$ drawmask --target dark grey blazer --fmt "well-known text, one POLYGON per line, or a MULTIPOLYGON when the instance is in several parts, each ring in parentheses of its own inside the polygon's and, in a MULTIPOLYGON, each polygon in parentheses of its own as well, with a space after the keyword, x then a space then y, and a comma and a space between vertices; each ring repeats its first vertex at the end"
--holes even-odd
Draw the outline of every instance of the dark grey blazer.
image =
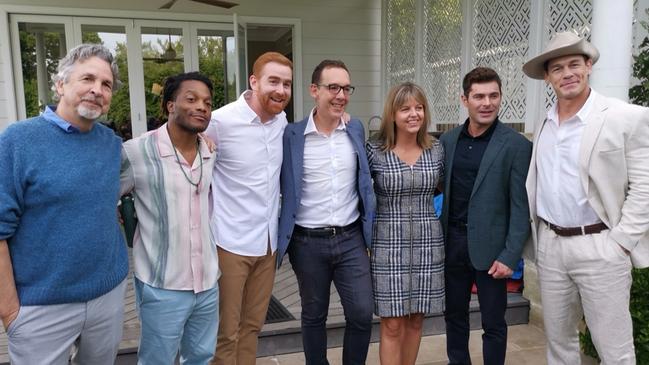
MULTIPOLYGON (((532 144, 522 135, 496 120, 496 128, 482 158, 469 203, 467 226, 468 249, 471 262, 477 270, 488 270, 494 261, 497 260, 515 270, 525 243, 530 233, 529 212, 525 183, 531 156, 532 144)), ((443 230, 447 233, 449 203, 453 188, 450 184, 455 150, 463 124, 441 135, 440 140, 446 150, 445 161, 444 197, 442 216, 443 230)))

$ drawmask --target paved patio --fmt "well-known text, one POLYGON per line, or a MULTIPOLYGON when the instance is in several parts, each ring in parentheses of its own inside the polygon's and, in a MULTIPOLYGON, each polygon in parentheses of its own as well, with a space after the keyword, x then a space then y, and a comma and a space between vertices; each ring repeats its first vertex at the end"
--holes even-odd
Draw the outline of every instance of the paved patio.
MULTIPOLYGON (((533 325, 521 325, 509 326, 508 342, 506 364, 511 365, 539 365, 546 364, 545 356, 546 344, 543 330, 533 325)), ((421 343, 418 358, 416 364, 421 365, 446 365, 447 361, 445 349, 446 341, 445 335, 425 336, 421 343)), ((299 365, 304 364, 303 353, 290 354, 257 358, 257 365, 299 365)), ((481 330, 471 331, 470 346, 472 361, 474 365, 483 365, 481 343, 481 330)), ((342 347, 328 349, 328 359, 331 365, 341 365, 342 347)), ((378 343, 371 343, 367 364, 379 364, 378 343)), ((593 359, 582 356, 582 365, 594 365, 598 363, 593 359)))
MULTIPOLYGON (((524 364, 528 365, 545 364, 545 342, 542 330, 532 325, 514 325, 509 327, 508 356, 507 364, 524 364)), ((284 263, 276 274, 273 295, 280 301, 297 320, 270 324, 265 325, 262 336, 271 336, 294 329, 299 331, 300 301, 296 280, 289 263, 286 259, 284 263)), ((139 324, 135 307, 135 297, 133 287, 132 273, 130 271, 124 309, 124 332, 122 341, 120 345, 120 352, 127 353, 136 351, 138 343, 139 331, 139 324)), ((421 345, 417 364, 435 365, 446 364, 445 345, 445 335, 434 335, 424 337, 421 345)), ((264 365, 295 365, 304 363, 303 352, 269 356, 258 358, 257 364, 264 365)), ((329 318, 329 322, 343 322, 344 320, 339 298, 332 285, 332 294, 329 318)), ((482 364, 480 338, 481 330, 472 331, 470 345, 472 355, 475 364, 482 364)), ((0 325, 0 365, 8 363, 7 346, 7 337, 0 325)), ((378 343, 371 343, 367 364, 379 364, 378 343)), ((329 350, 329 359, 332 365, 341 364, 342 348, 336 347, 329 350)), ((135 364, 135 355, 121 356, 120 364, 135 364)), ((270 341, 260 341, 260 348, 264 346, 276 348, 278 343, 270 341)), ((266 353, 277 353, 270 349, 266 349, 266 353)), ((587 361, 583 364, 597 364, 593 361, 587 361)), ((277 341, 285 341, 278 338, 277 341)))
MULTIPOLYGON (((273 290, 273 294, 294 317, 299 319, 301 310, 297 282, 287 258, 281 268, 277 271, 273 290)), ((139 341, 140 326, 138 321, 135 303, 135 295, 133 287, 133 273, 129 270, 124 309, 124 317, 123 336, 120 346, 120 352, 129 352, 136 351, 139 341)), ((264 325, 264 332, 268 332, 272 333, 285 330, 292 327, 299 327, 299 320, 289 321, 264 325)), ((2 326, 0 326, 0 365, 8 363, 7 344, 7 336, 2 326)), ((330 313, 332 317, 339 316, 343 313, 339 298, 332 285, 332 293, 330 313)), ((133 268, 132 256, 129 248, 129 267, 133 268)))

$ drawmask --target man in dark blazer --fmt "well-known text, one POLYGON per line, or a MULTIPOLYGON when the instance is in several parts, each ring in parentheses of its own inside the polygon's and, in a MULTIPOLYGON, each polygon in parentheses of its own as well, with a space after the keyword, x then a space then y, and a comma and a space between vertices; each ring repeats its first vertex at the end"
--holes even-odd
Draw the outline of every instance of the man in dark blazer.
POLYGON ((373 300, 368 251, 370 245, 374 199, 369 169, 364 147, 364 129, 359 120, 353 119, 347 124, 343 119, 346 105, 354 89, 350 84, 349 72, 342 61, 324 60, 313 71, 310 93, 316 104, 309 117, 297 123, 288 125, 284 134, 283 164, 280 177, 282 198, 278 246, 278 265, 287 251, 298 282, 302 306, 301 319, 302 335, 306 364, 327 364, 326 322, 330 298, 330 289, 332 280, 340 296, 346 320, 343 350, 343 364, 365 364, 371 333, 373 300))
POLYGON ((507 302, 506 279, 511 276, 521 256, 522 250, 530 231, 528 206, 525 184, 531 153, 531 144, 526 138, 498 120, 498 113, 501 102, 501 81, 497 73, 490 68, 478 67, 468 73, 463 80, 463 94, 460 99, 468 111, 469 117, 465 123, 445 133, 440 139, 445 149, 445 164, 446 170, 444 184, 445 199, 443 204, 442 221, 445 234, 446 260, 445 268, 447 352, 450 364, 471 364, 468 347, 469 333, 469 305, 473 283, 477 287, 483 327, 483 355, 485 364, 504 364, 506 349, 507 330, 505 315, 507 302))

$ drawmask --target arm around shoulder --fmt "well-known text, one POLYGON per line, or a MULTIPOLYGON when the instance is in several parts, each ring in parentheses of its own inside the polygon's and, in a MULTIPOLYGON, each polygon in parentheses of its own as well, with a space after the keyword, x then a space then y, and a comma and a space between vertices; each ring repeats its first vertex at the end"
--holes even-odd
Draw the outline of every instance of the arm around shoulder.
MULTIPOLYGON (((122 145, 121 157, 120 180, 120 196, 130 193, 135 187, 135 179, 134 174, 133 167, 129 158, 128 155, 126 144, 122 145)), ((131 143, 130 141, 126 143, 131 143)))

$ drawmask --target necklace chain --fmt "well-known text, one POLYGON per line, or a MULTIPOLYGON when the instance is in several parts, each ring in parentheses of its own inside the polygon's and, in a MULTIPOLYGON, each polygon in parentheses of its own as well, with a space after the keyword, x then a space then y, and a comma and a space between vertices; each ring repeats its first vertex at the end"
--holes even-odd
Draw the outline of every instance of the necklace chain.
MULTIPOLYGON (((192 181, 183 168, 178 155, 177 148, 172 144, 174 151, 177 163, 182 172, 184 177, 192 186, 196 187, 196 194, 200 193, 200 184, 202 180, 203 172, 203 168, 202 157, 200 149, 200 143, 197 139, 196 147, 199 159, 200 167, 200 173, 198 181, 195 183, 192 181)), ((191 165, 190 170, 191 172, 191 165)))

